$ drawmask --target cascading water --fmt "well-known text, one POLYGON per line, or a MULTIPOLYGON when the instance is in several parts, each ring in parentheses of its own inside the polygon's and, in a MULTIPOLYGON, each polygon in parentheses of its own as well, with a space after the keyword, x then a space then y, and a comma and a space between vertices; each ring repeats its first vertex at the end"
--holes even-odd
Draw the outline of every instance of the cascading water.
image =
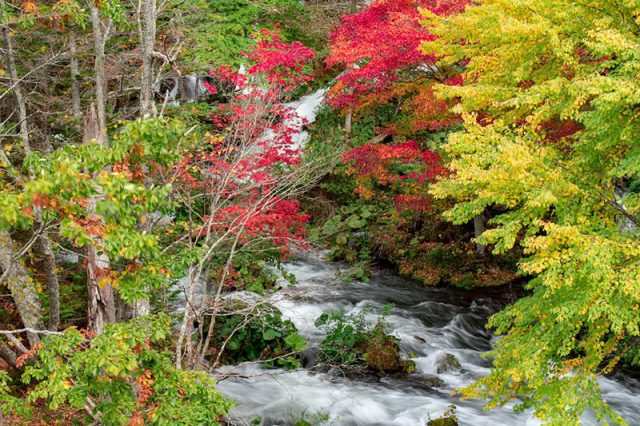
MULTIPOLYGON (((482 401, 463 401, 451 396, 451 392, 488 373, 491 363, 480 355, 490 348, 494 337, 483 328, 487 318, 505 302, 505 289, 482 289, 483 296, 451 288, 428 288, 385 273, 376 274, 370 283, 345 284, 336 279, 340 265, 330 264, 315 256, 288 263, 287 270, 297 276, 298 284, 293 287, 285 287, 269 298, 309 341, 310 347, 317 347, 322 338, 322 332, 314 326, 314 321, 324 311, 340 309, 347 313, 360 312, 365 306, 378 307, 391 303, 395 306, 387 320, 392 334, 399 338, 401 350, 416 362, 416 371, 405 378, 384 378, 376 381, 350 379, 336 371, 317 373, 310 370, 289 371, 263 369, 259 364, 246 364, 240 367, 223 367, 218 374, 236 373, 240 376, 219 381, 218 389, 238 402, 231 416, 240 424, 260 416, 263 425, 291 425, 303 416, 325 416, 323 424, 424 426, 429 418, 439 417, 449 404, 457 404, 460 425, 539 425, 530 412, 513 413, 513 404, 488 412, 484 411, 482 401), (462 365, 460 370, 443 372, 441 366, 447 354, 454 355, 462 365), (435 376, 441 379, 442 383, 426 380, 435 376), (492 293, 503 298, 485 296, 492 293)), ((631 424, 640 424, 640 383, 634 379, 615 380, 604 378, 600 382, 606 400, 631 424)), ((597 425, 596 421, 588 412, 583 419, 584 425, 597 425)), ((367 315, 369 321, 376 321, 377 315, 367 315)))
POLYGON ((291 123, 299 132, 295 135, 294 139, 297 149, 303 148, 309 137, 308 132, 304 128, 305 124, 309 124, 314 122, 316 118, 317 110, 325 98, 326 89, 320 89, 312 93, 304 96, 298 100, 287 104, 287 105, 295 110, 296 116, 293 123, 291 123))

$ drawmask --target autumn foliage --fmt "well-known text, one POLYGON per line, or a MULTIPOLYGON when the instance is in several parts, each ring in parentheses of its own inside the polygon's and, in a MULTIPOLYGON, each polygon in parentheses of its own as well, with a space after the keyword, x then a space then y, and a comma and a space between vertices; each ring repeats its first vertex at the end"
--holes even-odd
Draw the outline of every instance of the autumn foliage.
POLYGON ((428 28, 421 25, 422 11, 446 16, 463 11, 469 2, 464 0, 450 1, 410 0, 378 0, 365 10, 356 14, 343 16, 340 25, 331 35, 331 54, 326 60, 327 65, 344 67, 345 71, 330 90, 329 101, 332 107, 341 110, 360 110, 395 102, 409 117, 406 123, 397 123, 389 130, 406 134, 425 129, 434 130, 448 127, 458 120, 448 110, 449 104, 437 99, 431 89, 432 83, 438 81, 450 84, 459 84, 460 80, 455 69, 439 69, 434 66, 438 58, 432 54, 425 54, 419 48, 422 42, 435 39, 428 28))
MULTIPOLYGON (((205 213, 198 234, 240 232, 238 243, 247 244, 253 241, 269 240, 284 256, 291 242, 301 242, 305 234, 304 225, 309 218, 300 212, 299 204, 283 195, 282 186, 287 184, 287 173, 300 162, 300 150, 297 143, 302 121, 293 109, 284 103, 292 89, 308 82, 310 78, 304 71, 307 62, 313 58, 314 51, 297 42, 287 43, 282 40, 278 31, 261 31, 254 48, 245 55, 250 65, 245 73, 233 72, 227 66, 211 73, 221 87, 233 87, 232 92, 222 93, 227 99, 212 116, 213 133, 209 138, 209 147, 183 159, 179 166, 179 180, 189 189, 202 191, 215 197, 220 196, 223 201, 212 213, 205 213)), ((208 85, 211 93, 220 94, 217 85, 208 85)))
POLYGON ((345 153, 344 160, 351 165, 347 173, 355 178, 356 184, 355 192, 366 199, 384 197, 390 190, 393 194, 391 202, 400 211, 407 209, 419 212, 427 212, 430 204, 430 198, 427 193, 428 183, 433 181, 445 170, 442 166, 440 156, 435 152, 428 150, 422 150, 417 142, 409 141, 399 144, 392 145, 378 144, 366 144, 345 153))

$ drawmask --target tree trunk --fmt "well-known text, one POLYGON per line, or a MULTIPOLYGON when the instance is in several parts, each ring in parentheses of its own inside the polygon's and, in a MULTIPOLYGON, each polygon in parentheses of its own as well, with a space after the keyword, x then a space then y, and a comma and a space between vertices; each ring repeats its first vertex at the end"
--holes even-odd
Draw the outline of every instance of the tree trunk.
MULTIPOLYGON (((49 322, 49 329, 53 330, 57 330, 59 323, 59 284, 55 259, 45 233, 37 237, 37 242, 36 247, 44 259, 44 271, 46 275, 47 281, 50 305, 49 322)), ((28 119, 25 100, 22 91, 22 85, 17 71, 11 37, 7 28, 5 26, 3 33, 7 50, 7 61, 17 107, 20 131, 20 133, 23 143, 23 148, 25 157, 29 155, 31 151, 30 141, 28 129, 28 119)), ((40 213, 36 211, 36 218, 35 222, 36 228, 40 228, 42 223, 42 218, 40 213)), ((34 171, 30 170, 31 179, 34 171)))
POLYGON ((81 116, 81 106, 79 74, 79 69, 77 47, 75 35, 71 32, 69 35, 69 44, 71 57, 70 62, 71 87, 72 103, 72 113, 75 119, 79 119, 81 116))
MULTIPOLYGON (((130 312, 132 318, 136 318, 148 315, 151 313, 151 306, 149 298, 145 298, 141 299, 135 300, 130 304, 130 312)), ((147 233, 147 232, 151 231, 152 222, 151 218, 147 217, 145 222, 140 223, 139 226, 140 231, 147 233)), ((145 177, 145 187, 148 189, 150 185, 147 179, 145 177)), ((145 167, 145 175, 147 171, 145 167)), ((148 291, 148 287, 144 289, 148 291)))
POLYGON ((183 368, 183 358, 186 354, 187 361, 192 360, 193 345, 192 338, 194 327, 193 322, 196 316, 195 306, 193 304, 199 279, 198 266, 190 266, 188 274, 188 287, 185 291, 185 308, 176 345, 176 359, 175 364, 177 368, 183 368), (183 346, 184 344, 185 353, 183 355, 183 346))
MULTIPOLYGON (((142 3, 141 41, 142 61, 142 75, 140 97, 140 106, 141 116, 146 117, 151 117, 154 113, 153 74, 153 54, 155 46, 156 36, 157 5, 155 0, 143 0, 142 3)), ((141 299, 133 302, 131 306, 131 313, 133 318, 148 315, 150 312, 150 303, 148 299, 141 299)), ((151 220, 139 225, 142 231, 148 230, 151 224, 151 220)), ((149 186, 148 185, 145 179, 145 186, 149 186)))
MULTIPOLYGON (((97 239, 93 245, 86 247, 85 252, 87 264, 88 309, 88 324, 90 329, 94 330, 98 334, 102 332, 105 324, 115 322, 116 320, 116 310, 113 289, 110 283, 101 283, 101 279, 105 278, 110 271, 110 264, 109 259, 104 250, 100 251, 103 245, 101 240, 97 239)), ((101 131, 99 127, 99 121, 97 117, 95 105, 91 104, 89 110, 85 115, 83 130, 83 141, 87 143, 95 140, 99 140, 101 131)), ((90 212, 95 211, 96 203, 96 197, 92 197, 87 200, 87 210, 90 212)))
POLYGON ((94 1, 90 0, 88 2, 90 8, 93 33, 94 37, 95 73, 95 97, 97 120, 97 130, 95 140, 103 144, 107 144, 106 121, 106 93, 105 70, 105 45, 108 29, 103 32, 102 27, 102 21, 99 8, 94 1))
POLYGON ((22 91, 22 86, 18 75, 13 48, 12 41, 8 26, 4 26, 2 30, 6 47, 7 64, 18 111, 19 126, 20 134, 24 144, 24 150, 27 155, 30 151, 26 104, 22 91))
MULTIPOLYGON (((484 233, 485 229, 485 217, 484 212, 475 216, 473 220, 474 224, 474 234, 476 239, 480 237, 484 233)), ((476 250, 480 255, 484 255, 486 247, 480 243, 476 243, 476 250)))
POLYGON ((94 246, 87 246, 85 253, 87 261, 88 308, 88 327, 93 330, 98 334, 102 332, 106 324, 116 322, 116 313, 113 289, 110 283, 101 283, 101 279, 107 276, 110 270, 109 260, 104 252, 99 252, 94 246))
POLYGON ((142 63, 142 75, 140 97, 140 102, 141 116, 152 116, 154 112, 153 79, 153 52, 155 47, 156 33, 156 21, 157 17, 156 0, 143 0, 141 39, 142 63))
MULTIPOLYGON (((0 231, 0 269, 1 269, 18 310, 22 321, 26 328, 41 329, 40 319, 42 314, 42 310, 36 287, 33 280, 26 269, 16 257, 17 254, 14 242, 7 231, 0 231)), ((39 338, 36 334, 28 333, 28 339, 32 347, 39 342, 39 338)))
MULTIPOLYGON (((1 358, 9 365, 13 368, 17 368, 17 356, 8 346, 3 343, 0 343, 0 358, 1 358)), ((3 424, 0 421, 0 426, 3 424)))
POLYGON ((351 108, 349 108, 345 116, 345 130, 346 138, 350 140, 352 133, 352 126, 353 114, 351 108))
POLYGON ((47 285, 49 305, 49 310, 48 329, 52 331, 57 331, 60 324, 60 310, 59 287, 59 282, 55 257, 45 231, 38 238, 37 246, 36 247, 39 253, 43 258, 43 267, 47 281, 47 285))

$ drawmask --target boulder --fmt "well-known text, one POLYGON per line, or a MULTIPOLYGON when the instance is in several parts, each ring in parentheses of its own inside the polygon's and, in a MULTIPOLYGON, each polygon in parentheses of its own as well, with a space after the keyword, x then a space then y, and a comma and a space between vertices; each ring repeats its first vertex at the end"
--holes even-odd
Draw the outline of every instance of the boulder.
POLYGON ((399 356, 399 347, 392 339, 375 339, 367 345, 365 356, 367 367, 382 373, 389 373, 398 371, 402 369, 401 362, 399 356))
POLYGON ((430 387, 439 387, 443 386, 445 382, 440 378, 436 376, 426 376, 424 377, 420 377, 412 379, 430 387))
POLYGON ((456 413, 456 405, 450 405, 444 413, 443 416, 435 419, 431 419, 427 422, 427 426, 458 426, 458 423, 456 413))
POLYGON ((438 362, 437 368, 437 372, 439 373, 457 371, 461 369, 461 365, 458 359, 452 354, 446 353, 438 362))

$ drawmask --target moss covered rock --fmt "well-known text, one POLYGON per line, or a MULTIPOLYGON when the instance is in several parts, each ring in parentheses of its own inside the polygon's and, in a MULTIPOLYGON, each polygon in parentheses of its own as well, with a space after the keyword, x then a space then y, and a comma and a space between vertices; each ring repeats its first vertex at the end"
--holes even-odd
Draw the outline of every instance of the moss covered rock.
POLYGON ((369 341, 365 344, 365 361, 368 368, 383 373, 391 373, 400 371, 404 369, 404 365, 400 358, 400 349, 395 339, 385 333, 382 325, 378 324, 370 333, 371 337, 369 341))
POLYGON ((450 405, 444 413, 443 416, 435 419, 432 419, 427 422, 427 426, 458 426, 458 423, 456 415, 456 405, 450 405))
POLYGON ((443 386, 445 382, 440 378, 436 376, 426 376, 424 377, 419 377, 412 380, 414 380, 426 385, 430 387, 439 387, 443 386))
POLYGON ((368 345, 365 354, 367 367, 373 370, 386 373, 395 372, 401 370, 402 368, 399 356, 399 349, 397 344, 393 341, 387 340, 388 341, 376 342, 375 341, 368 345))
POLYGON ((457 358, 453 354, 447 353, 438 361, 437 372, 439 373, 457 371, 461 369, 461 364, 457 358))

